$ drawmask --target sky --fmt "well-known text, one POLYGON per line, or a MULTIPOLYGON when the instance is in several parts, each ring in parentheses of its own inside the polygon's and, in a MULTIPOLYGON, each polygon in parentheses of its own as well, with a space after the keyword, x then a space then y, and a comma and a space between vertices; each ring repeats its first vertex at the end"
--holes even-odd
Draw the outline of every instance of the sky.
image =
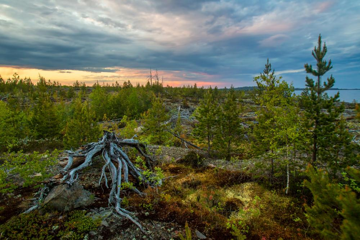
POLYGON ((148 78, 150 69, 157 70, 165 85, 178 86, 187 85, 228 87, 232 85, 236 87, 256 85, 253 80, 264 68, 268 57, 276 74, 296 87, 305 87, 304 63, 316 64, 311 54, 320 33, 329 50, 325 58, 332 60, 333 68, 325 77, 334 75, 336 88, 360 88, 360 0, 335 0, 327 1, 305 0, 220 0, 60 0, 0 0, 0 75, 6 80, 16 72, 22 77, 30 77, 35 83, 40 76, 67 85, 77 80, 90 86, 97 81, 110 84, 116 81, 121 84, 129 79, 133 84, 145 84, 148 78))

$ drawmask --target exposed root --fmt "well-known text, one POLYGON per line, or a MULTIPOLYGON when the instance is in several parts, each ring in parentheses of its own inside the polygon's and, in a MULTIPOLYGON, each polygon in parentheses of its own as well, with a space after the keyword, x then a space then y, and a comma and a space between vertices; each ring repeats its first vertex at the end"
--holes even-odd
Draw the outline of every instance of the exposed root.
MULTIPOLYGON (((100 184, 104 177, 106 187, 111 189, 110 192, 108 201, 110 206, 114 208, 115 212, 119 215, 127 218, 137 225, 144 233, 145 231, 138 221, 136 221, 132 213, 121 207, 122 198, 120 196, 122 182, 129 183, 129 174, 131 174, 138 182, 147 186, 155 187, 161 184, 161 182, 154 181, 150 178, 144 175, 144 171, 133 164, 127 155, 123 150, 122 147, 126 146, 135 148, 145 159, 148 168, 152 169, 154 162, 151 156, 147 155, 145 145, 140 143, 136 140, 132 139, 126 139, 120 140, 112 133, 105 131, 102 139, 98 142, 90 143, 84 146, 75 152, 71 151, 67 151, 68 155, 68 162, 61 172, 63 176, 59 183, 66 183, 70 185, 77 181, 79 175, 79 171, 91 165, 94 157, 101 155, 104 161, 99 182, 100 184), (109 180, 106 174, 106 169, 109 169, 111 181, 110 188, 109 185, 109 180), (79 163, 79 159, 82 159, 81 165, 79 163), (77 163, 73 164, 76 157, 77 163)), ((144 194, 133 186, 131 189, 143 197, 144 194)), ((41 201, 44 197, 44 193, 46 187, 40 192, 41 201)), ((39 204, 26 211, 28 212, 37 208, 38 208, 39 204)))

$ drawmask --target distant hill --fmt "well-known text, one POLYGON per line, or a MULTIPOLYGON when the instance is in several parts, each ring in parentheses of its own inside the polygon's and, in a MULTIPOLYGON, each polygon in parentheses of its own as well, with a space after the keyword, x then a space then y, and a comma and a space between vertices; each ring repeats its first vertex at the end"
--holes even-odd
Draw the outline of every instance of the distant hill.
POLYGON ((251 90, 252 90, 258 87, 256 86, 247 86, 243 87, 238 87, 233 89, 238 90, 244 91, 251 90))

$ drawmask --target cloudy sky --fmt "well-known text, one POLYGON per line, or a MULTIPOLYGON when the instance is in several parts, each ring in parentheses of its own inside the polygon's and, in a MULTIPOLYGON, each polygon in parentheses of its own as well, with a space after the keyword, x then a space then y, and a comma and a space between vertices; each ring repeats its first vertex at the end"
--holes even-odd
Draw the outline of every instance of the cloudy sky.
POLYGON ((176 86, 196 83, 200 86, 247 86, 254 85, 253 78, 261 72, 268 57, 277 74, 296 87, 304 87, 306 73, 302 70, 305 63, 315 63, 311 53, 320 32, 328 47, 327 59, 331 59, 334 67, 331 71, 336 80, 335 87, 360 87, 360 0, 334 0, 330 1, 302 0, 220 0, 60 0, 0 0, 0 74, 4 79, 16 72, 22 77, 31 77, 34 81, 38 79, 39 74, 48 79, 59 81, 65 84, 70 84, 76 80, 92 84, 96 81, 108 83, 117 81, 121 84, 127 80, 137 83, 145 83, 150 69, 157 69, 165 84, 176 86))

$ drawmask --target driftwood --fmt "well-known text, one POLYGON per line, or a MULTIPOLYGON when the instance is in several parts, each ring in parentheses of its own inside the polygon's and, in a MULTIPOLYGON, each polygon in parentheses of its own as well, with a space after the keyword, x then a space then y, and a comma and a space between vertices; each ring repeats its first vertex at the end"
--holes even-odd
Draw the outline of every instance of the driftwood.
MULTIPOLYGON (((110 189, 109 199, 108 200, 109 206, 113 207, 116 213, 127 218, 137 225, 142 231, 144 231, 141 225, 133 218, 132 213, 121 207, 122 200, 120 196, 122 182, 129 183, 129 174, 137 180, 140 183, 145 185, 154 187, 162 184, 162 180, 156 181, 149 175, 145 176, 143 170, 135 166, 122 148, 125 147, 133 147, 145 158, 146 164, 149 169, 153 168, 154 161, 151 156, 146 154, 146 150, 145 145, 140 143, 136 140, 132 139, 126 139, 120 140, 112 133, 104 131, 104 135, 100 141, 87 144, 75 152, 71 151, 67 151, 68 156, 66 165, 61 172, 53 178, 52 185, 54 185, 54 182, 61 183, 65 183, 71 185, 78 179, 79 171, 91 165, 93 157, 101 156, 104 162, 99 183, 99 185, 104 178, 106 187, 110 189), (109 170, 111 181, 107 178, 106 170, 109 170)), ((40 193, 39 201, 44 199, 43 192, 49 188, 47 185, 40 193)), ((135 187, 131 187, 130 189, 142 196, 145 195, 135 187)), ((35 209, 40 205, 36 205, 27 211, 28 212, 35 209)))

